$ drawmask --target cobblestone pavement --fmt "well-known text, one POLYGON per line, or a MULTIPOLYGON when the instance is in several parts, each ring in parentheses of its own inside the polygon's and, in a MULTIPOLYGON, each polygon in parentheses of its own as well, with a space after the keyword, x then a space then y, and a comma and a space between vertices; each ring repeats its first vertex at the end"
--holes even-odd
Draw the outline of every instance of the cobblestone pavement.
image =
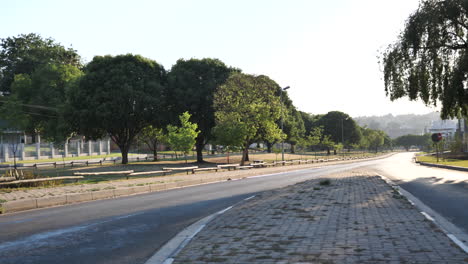
POLYGON ((363 169, 359 169, 312 180, 277 190, 265 192, 260 195, 233 208, 209 223, 176 257, 174 263, 402 263, 468 263, 468 255, 452 243, 450 239, 406 200, 374 173, 363 169))

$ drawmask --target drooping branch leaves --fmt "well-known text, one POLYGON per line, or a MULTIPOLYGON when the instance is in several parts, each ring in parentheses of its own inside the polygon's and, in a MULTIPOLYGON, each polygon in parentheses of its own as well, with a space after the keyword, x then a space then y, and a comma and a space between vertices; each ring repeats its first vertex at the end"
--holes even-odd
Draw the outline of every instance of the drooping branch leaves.
POLYGON ((417 11, 410 15, 403 30, 398 38, 397 42, 390 46, 384 51, 382 60, 385 86, 385 91, 392 101, 402 97, 407 97, 411 100, 421 99, 426 105, 436 105, 440 102, 442 106, 441 117, 446 118, 461 115, 468 116, 468 92, 466 84, 468 73, 468 2, 463 0, 422 0, 417 11))

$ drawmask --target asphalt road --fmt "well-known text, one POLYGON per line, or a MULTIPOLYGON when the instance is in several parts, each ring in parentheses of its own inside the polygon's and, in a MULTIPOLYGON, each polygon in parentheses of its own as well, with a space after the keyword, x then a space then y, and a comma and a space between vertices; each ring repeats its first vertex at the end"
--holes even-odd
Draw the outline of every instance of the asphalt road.
MULTIPOLYGON (((387 159, 330 166, 270 175, 235 181, 230 181, 148 194, 127 197, 31 211, 0 216, 0 263, 143 263, 168 240, 187 226, 203 217, 225 208, 261 191, 278 188, 331 173, 363 166, 371 166, 392 177, 396 177, 407 170, 417 166, 409 162, 397 170, 392 167, 394 161, 407 159, 406 154, 400 154, 387 159)), ((468 198, 465 185, 460 187, 456 184, 441 184, 447 187, 421 182, 418 177, 409 180, 403 176, 407 181, 400 180, 404 184, 411 184, 416 193, 426 193, 428 188, 436 187, 442 199, 450 199, 451 203, 463 205, 466 211, 468 198), (451 191, 460 189, 460 193, 451 191)), ((458 222, 468 219, 467 213, 455 213, 449 210, 448 215, 458 222)), ((444 177, 438 174, 439 169, 430 169, 436 177, 444 177)))
POLYGON ((468 172, 464 172, 445 169, 433 168, 415 164, 411 160, 414 153, 402 153, 383 160, 373 166, 383 175, 389 178, 416 197, 421 201, 443 217, 468 234, 468 172))

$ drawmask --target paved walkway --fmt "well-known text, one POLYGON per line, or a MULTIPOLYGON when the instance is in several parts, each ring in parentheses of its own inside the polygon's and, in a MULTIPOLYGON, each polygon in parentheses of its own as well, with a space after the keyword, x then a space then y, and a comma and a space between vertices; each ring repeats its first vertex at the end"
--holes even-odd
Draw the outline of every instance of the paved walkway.
POLYGON ((406 200, 396 192, 372 171, 360 169, 329 176, 330 184, 320 178, 273 191, 266 192, 228 211, 211 222, 183 249, 175 259, 174 263, 422 263, 468 263, 468 255, 454 245, 450 239, 406 200))

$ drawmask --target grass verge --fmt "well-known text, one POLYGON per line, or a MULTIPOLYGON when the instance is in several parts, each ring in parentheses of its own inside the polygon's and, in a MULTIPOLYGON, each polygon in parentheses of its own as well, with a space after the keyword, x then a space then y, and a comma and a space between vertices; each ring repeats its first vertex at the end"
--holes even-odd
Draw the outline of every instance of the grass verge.
POLYGON ((438 164, 448 165, 453 166, 464 167, 468 167, 468 160, 450 159, 445 159, 439 158, 439 162, 437 162, 437 158, 433 156, 419 156, 417 157, 416 157, 418 161, 423 162, 438 164))

